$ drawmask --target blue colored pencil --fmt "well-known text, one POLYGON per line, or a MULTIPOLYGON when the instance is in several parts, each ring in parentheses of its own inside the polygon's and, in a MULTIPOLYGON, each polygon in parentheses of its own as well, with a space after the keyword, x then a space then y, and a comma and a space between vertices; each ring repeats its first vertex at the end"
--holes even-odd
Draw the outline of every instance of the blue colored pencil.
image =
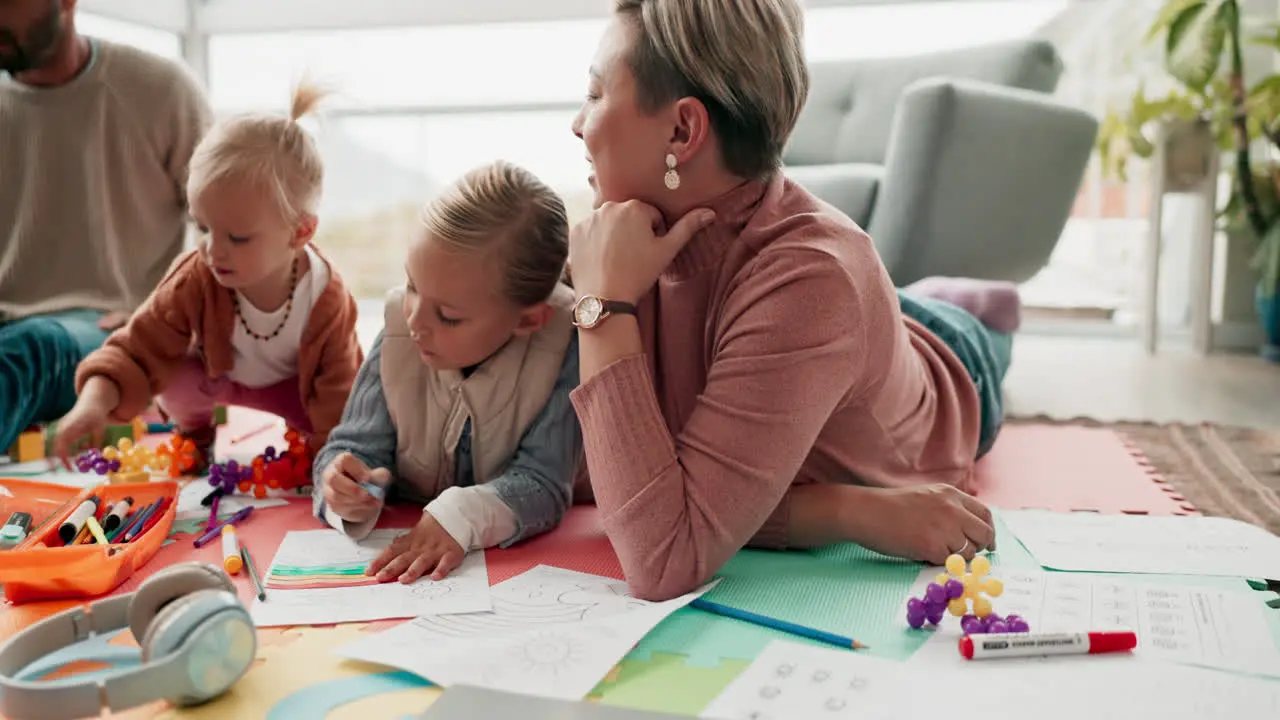
POLYGON ((131 514, 124 524, 116 529, 109 538, 113 543, 116 538, 122 538, 132 528, 136 525, 140 518, 144 517, 154 504, 152 503, 137 509, 131 514))
POLYGON ((691 601, 690 606, 711 613, 743 621, 795 635, 849 649, 863 649, 867 646, 853 639, 824 631, 761 615, 740 609, 727 606, 700 598, 691 601))
POLYGON ((159 500, 145 508, 145 514, 142 515, 137 523, 126 533, 122 537, 124 543, 130 542, 145 526, 147 522, 160 506, 163 500, 159 500))

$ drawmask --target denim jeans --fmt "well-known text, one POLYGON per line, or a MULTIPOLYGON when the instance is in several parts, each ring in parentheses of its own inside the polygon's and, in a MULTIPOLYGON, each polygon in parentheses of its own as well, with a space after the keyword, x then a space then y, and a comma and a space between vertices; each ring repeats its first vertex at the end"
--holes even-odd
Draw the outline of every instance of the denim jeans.
POLYGON ((966 310, 942 300, 898 292, 903 313, 918 321, 951 347, 964 364, 977 389, 981 402, 981 432, 976 457, 980 458, 990 450, 1002 426, 1004 417, 1003 409, 1002 384, 1011 363, 1012 335, 991 330, 966 310))
POLYGON ((97 326, 103 313, 91 310, 73 310, 59 313, 35 316, 0 325, 0 453, 4 453, 24 430, 32 424, 60 419, 73 407, 76 399, 74 379, 77 366, 84 357, 104 343, 108 334, 97 326))

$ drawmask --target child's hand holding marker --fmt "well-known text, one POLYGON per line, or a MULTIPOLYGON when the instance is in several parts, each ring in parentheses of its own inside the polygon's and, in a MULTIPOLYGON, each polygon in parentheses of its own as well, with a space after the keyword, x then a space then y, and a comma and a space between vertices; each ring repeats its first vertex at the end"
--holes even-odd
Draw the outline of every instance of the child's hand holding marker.
POLYGON ((381 504, 385 487, 390 484, 390 472, 384 468, 370 469, 351 453, 341 453, 326 469, 323 476, 325 504, 344 520, 354 523, 364 522, 375 516, 381 504))

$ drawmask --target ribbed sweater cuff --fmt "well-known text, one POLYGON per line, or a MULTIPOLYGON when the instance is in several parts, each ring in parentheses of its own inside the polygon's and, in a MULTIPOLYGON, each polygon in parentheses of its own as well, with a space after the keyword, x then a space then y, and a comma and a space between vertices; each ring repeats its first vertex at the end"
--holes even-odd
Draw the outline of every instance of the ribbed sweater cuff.
POLYGON ((789 531, 790 495, 788 492, 782 499, 776 508, 748 544, 752 547, 773 550, 784 550, 788 548, 789 542, 789 531))
POLYGON ((676 461, 675 447, 656 398, 645 355, 641 354, 621 359, 608 366, 570 393, 570 397, 578 414, 596 498, 607 497, 631 498, 676 461))

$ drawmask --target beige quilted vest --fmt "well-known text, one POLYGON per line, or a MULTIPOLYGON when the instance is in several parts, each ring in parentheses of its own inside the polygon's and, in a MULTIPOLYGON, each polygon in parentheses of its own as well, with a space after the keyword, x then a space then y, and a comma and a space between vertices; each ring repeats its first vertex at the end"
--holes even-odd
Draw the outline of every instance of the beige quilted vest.
POLYGON ((471 418, 471 449, 476 484, 482 484, 501 474, 529 425, 544 407, 556 383, 572 333, 571 311, 574 298, 571 288, 560 285, 549 301, 555 311, 544 328, 532 336, 516 337, 465 379, 459 370, 435 371, 424 365, 410 336, 402 308, 403 288, 391 291, 386 302, 380 373, 390 416, 397 430, 398 489, 408 501, 427 502, 455 483, 455 450, 467 419, 471 418))

